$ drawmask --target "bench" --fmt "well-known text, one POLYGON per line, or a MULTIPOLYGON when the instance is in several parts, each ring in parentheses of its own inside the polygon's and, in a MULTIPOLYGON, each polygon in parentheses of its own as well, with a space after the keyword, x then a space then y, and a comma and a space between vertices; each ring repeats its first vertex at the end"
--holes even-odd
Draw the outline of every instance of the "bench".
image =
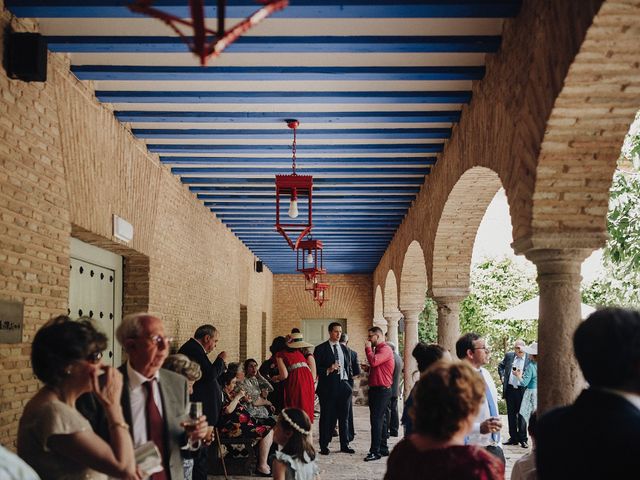
POLYGON ((230 438, 220 436, 218 429, 215 429, 215 440, 209 448, 208 461, 208 473, 214 475, 224 475, 227 480, 228 475, 251 476, 255 470, 257 465, 257 458, 253 443, 257 440, 254 438, 236 437, 230 438), (241 445, 246 451, 247 455, 239 456, 229 456, 230 451, 228 445, 241 445))

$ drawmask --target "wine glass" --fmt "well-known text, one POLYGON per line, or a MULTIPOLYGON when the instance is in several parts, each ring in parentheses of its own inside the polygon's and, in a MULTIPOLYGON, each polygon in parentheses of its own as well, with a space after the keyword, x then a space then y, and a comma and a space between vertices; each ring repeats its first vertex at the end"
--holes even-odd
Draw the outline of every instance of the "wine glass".
POLYGON ((187 433, 187 443, 181 449, 193 451, 200 449, 201 444, 200 440, 192 441, 190 434, 196 427, 198 418, 203 415, 203 407, 202 402, 187 402, 185 413, 186 419, 183 423, 185 429, 187 433))

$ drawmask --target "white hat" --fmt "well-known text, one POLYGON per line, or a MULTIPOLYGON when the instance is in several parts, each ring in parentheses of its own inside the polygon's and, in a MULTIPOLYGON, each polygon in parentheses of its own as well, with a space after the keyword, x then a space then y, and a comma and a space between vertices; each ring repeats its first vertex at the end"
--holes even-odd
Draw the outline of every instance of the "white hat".
POLYGON ((522 347, 522 351, 528 354, 534 355, 538 355, 538 343, 534 341, 531 345, 522 347))

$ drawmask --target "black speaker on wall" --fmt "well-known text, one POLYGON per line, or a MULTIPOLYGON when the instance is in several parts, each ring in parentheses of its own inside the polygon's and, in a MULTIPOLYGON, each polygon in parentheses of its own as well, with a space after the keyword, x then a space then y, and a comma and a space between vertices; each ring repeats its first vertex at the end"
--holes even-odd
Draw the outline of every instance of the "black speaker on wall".
POLYGON ((29 82, 45 82, 47 78, 47 44, 44 38, 41 34, 34 33, 12 32, 7 37, 5 56, 5 68, 9 77, 13 79, 17 79, 29 82))
POLYGON ((262 273, 263 271, 263 262, 259 260, 258 259, 255 263, 255 271, 258 273, 262 273))

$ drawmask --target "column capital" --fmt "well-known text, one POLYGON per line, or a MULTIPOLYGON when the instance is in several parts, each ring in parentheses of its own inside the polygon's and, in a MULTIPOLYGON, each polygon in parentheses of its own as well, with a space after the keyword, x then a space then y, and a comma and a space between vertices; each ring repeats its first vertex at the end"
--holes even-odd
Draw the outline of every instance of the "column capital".
POLYGON ((422 307, 407 307, 400 310, 405 319, 405 323, 409 322, 417 322, 420 314, 425 309, 422 307))
POLYGON ((520 238, 514 241, 511 245, 516 254, 521 254, 536 264, 541 259, 564 256, 582 262, 595 250, 601 248, 606 244, 607 236, 606 232, 573 232, 569 233, 555 233, 545 234, 539 233, 520 238))
POLYGON ((450 301, 455 301, 458 299, 457 301, 461 301, 469 295, 470 291, 468 287, 434 287, 429 290, 429 295, 434 301, 438 302, 443 301, 441 302, 445 303, 445 299, 453 299, 450 301))
POLYGON ((398 322, 403 315, 398 309, 398 311, 392 312, 385 312, 383 316, 389 322, 398 322))

